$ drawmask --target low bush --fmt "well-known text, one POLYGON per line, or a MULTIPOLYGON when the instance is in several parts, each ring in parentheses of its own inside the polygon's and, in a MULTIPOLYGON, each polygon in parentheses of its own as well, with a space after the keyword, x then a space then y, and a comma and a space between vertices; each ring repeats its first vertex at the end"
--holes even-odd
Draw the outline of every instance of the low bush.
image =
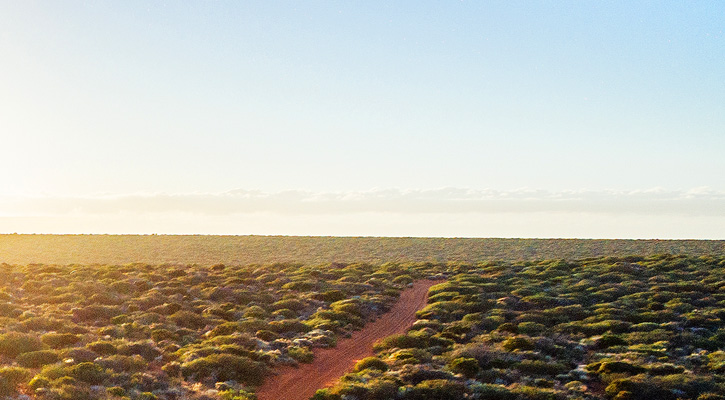
POLYGON ((278 333, 292 333, 307 332, 311 330, 309 326, 296 319, 286 319, 284 320, 276 321, 272 321, 268 323, 268 330, 278 333))
POLYGON ((221 381, 234 380, 249 385, 259 385, 264 380, 266 369, 264 364, 252 360, 246 357, 227 354, 212 354, 210 356, 199 358, 181 365, 181 371, 184 377, 188 379, 203 380, 211 379, 217 382, 221 381))
POLYGON ((255 336, 260 339, 266 341, 272 341, 278 338, 279 336, 278 334, 269 330, 260 330, 256 332, 255 336))
POLYGON ((106 369, 110 369, 118 373, 126 373, 141 372, 145 370, 148 364, 141 356, 137 355, 130 356, 117 354, 95 360, 94 362, 98 365, 106 369))
POLYGON ((33 374, 28 369, 19 367, 9 367, 0 367, 0 395, 5 396, 10 396, 16 393, 16 389, 19 384, 27 382, 33 374))
POLYGON ((122 310, 117 306, 91 305, 81 308, 72 309, 73 319, 78 322, 84 322, 98 320, 103 320, 107 321, 116 316, 122 314, 122 310))
POLYGON ((356 363, 353 369, 353 372, 359 372, 366 369, 372 369, 384 372, 388 370, 388 365, 382 360, 376 357, 366 357, 356 363))
POLYGON ((450 362, 448 366, 451 371, 457 374, 461 374, 468 378, 473 378, 480 371, 480 367, 476 359, 472 358, 459 357, 454 359, 450 362))
POLYGON ((199 329, 204 327, 207 322, 205 318, 198 314, 189 311, 181 310, 169 316, 167 319, 171 322, 175 324, 180 327, 192 329, 199 329))
POLYGON ((316 392, 310 400, 341 400, 342 398, 340 394, 333 393, 328 389, 320 389, 316 391, 316 392))
POLYGON ((38 351, 29 352, 21 354, 16 357, 16 361, 20 366, 28 368, 39 368, 45 365, 52 364, 57 362, 61 359, 59 355, 56 351, 50 350, 40 350, 38 351))
POLYGON ((41 388, 46 388, 51 386, 51 381, 46 378, 42 376, 38 375, 35 375, 28 383, 28 387, 34 390, 41 388))
POLYGON ((472 396, 474 399, 489 400, 518 400, 519 396, 515 393, 509 390, 506 386, 498 384, 489 384, 483 383, 472 386, 472 396))
POLYGON ((80 335, 78 335, 67 333, 48 333, 41 336, 41 341, 50 347, 55 349, 67 347, 79 342, 80 339, 80 335))
POLYGON ((561 363, 553 362, 547 362, 539 360, 524 360, 514 366, 514 367, 525 374, 554 376, 565 372, 569 370, 569 368, 561 363))
POLYGON ((502 343, 502 346, 505 350, 510 351, 524 350, 523 351, 529 350, 533 350, 535 347, 534 343, 531 339, 524 337, 515 337, 504 340, 502 343))
POLYGON ((20 354, 40 350, 44 347, 43 344, 37 336, 33 335, 16 332, 11 332, 0 335, 0 355, 10 358, 15 358, 20 354))
POLYGON ((128 355, 138 355, 149 361, 150 361, 161 355, 162 353, 154 343, 149 341, 150 342, 143 342, 125 343, 118 346, 117 349, 119 354, 128 355))
POLYGON ((314 359, 314 354, 308 348, 304 347, 295 346, 291 346, 287 348, 287 352, 290 357, 299 362, 306 363, 311 363, 314 359))
POLYGON ((93 385, 100 385, 109 377, 104 368, 97 364, 90 362, 84 362, 67 368, 70 376, 80 381, 93 385))
POLYGON ((426 380, 416 385, 406 392, 403 398, 406 400, 458 400, 463 399, 466 391, 464 385, 458 382, 443 380, 426 380))
POLYGON ((426 346, 426 339, 419 337, 413 337, 408 335, 401 334, 397 335, 392 335, 380 340, 374 344, 375 351, 380 351, 388 349, 397 348, 418 348, 426 346))
POLYGON ((97 358, 99 354, 89 349, 85 348, 72 348, 68 349, 64 349, 60 351, 61 358, 66 359, 71 359, 75 362, 90 362, 97 358))
POLYGON ((85 346, 90 350, 101 355, 111 355, 117 353, 117 349, 115 345, 111 342, 107 341, 98 341, 90 343, 85 346))
POLYGON ((300 301, 296 299, 286 299, 282 300, 276 302, 272 304, 272 309, 276 310, 283 309, 289 309, 294 311, 298 311, 302 310, 306 305, 300 301))
POLYGON ((523 385, 515 388, 513 392, 517 394, 519 399, 534 400, 564 400, 566 396, 562 393, 551 389, 523 385))

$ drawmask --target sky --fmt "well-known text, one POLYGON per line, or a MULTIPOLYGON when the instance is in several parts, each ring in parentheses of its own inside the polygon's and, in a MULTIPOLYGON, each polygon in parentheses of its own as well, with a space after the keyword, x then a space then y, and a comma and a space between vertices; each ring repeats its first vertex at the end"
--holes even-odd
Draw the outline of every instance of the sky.
POLYGON ((275 1, 0 1, 0 172, 0 233, 163 233, 391 236, 649 238, 725 239, 725 4, 719 1, 401 1, 397 2, 275 1))

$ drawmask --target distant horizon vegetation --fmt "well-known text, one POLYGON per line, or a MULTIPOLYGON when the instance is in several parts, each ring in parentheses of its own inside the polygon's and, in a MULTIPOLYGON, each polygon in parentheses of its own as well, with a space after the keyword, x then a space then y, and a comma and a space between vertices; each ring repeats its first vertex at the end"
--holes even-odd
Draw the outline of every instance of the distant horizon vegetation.
POLYGON ((431 262, 438 263, 455 262, 474 263, 493 260, 505 260, 582 259, 591 257, 668 254, 696 256, 725 254, 725 240, 611 239, 502 238, 383 237, 222 235, 165 235, 47 234, 0 234, 0 263, 19 264, 122 264, 135 263, 188 265, 193 264, 210 265, 218 263, 237 265, 281 263, 317 264, 340 263, 382 263, 431 262))

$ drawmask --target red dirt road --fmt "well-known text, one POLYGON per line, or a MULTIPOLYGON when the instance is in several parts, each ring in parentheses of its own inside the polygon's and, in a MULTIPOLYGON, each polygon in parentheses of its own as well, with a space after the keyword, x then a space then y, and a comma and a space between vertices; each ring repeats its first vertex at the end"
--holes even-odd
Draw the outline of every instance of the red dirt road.
POLYGON ((307 400, 315 394, 316 390, 333 384, 344 374, 350 371, 358 360, 373 355, 372 346, 374 342, 384 337, 405 332, 415 321, 415 312, 422 308, 426 305, 428 288, 441 281, 423 280, 414 283, 413 287, 405 290, 390 311, 378 318, 375 322, 369 323, 361 330, 353 333, 351 338, 339 340, 336 347, 331 349, 314 349, 315 358, 313 364, 300 364, 298 368, 286 367, 279 369, 277 375, 268 377, 257 392, 258 400, 307 400))

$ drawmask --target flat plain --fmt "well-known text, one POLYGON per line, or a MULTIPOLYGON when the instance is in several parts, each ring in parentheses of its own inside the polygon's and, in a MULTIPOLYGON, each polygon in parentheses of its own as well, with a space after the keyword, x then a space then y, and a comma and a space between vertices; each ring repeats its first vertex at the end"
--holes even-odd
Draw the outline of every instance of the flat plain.
POLYGON ((179 264, 206 264, 221 263, 239 265, 258 263, 289 262, 312 264, 336 262, 363 262, 374 263, 397 262, 443 262, 456 261, 472 263, 486 260, 579 259, 587 257, 668 254, 704 255, 709 254, 725 254, 725 240, 628 240, 474 238, 358 237, 268 236, 154 235, 44 235, 0 234, 0 261, 12 264, 40 263, 45 264, 121 264, 138 262, 152 264, 174 263, 179 264))
POLYGON ((16 399, 63 400, 211 400, 309 400, 459 400, 463 399, 546 400, 679 400, 725 400, 725 254, 722 241, 376 238, 184 236, 3 235, 0 244, 0 396, 16 399))

